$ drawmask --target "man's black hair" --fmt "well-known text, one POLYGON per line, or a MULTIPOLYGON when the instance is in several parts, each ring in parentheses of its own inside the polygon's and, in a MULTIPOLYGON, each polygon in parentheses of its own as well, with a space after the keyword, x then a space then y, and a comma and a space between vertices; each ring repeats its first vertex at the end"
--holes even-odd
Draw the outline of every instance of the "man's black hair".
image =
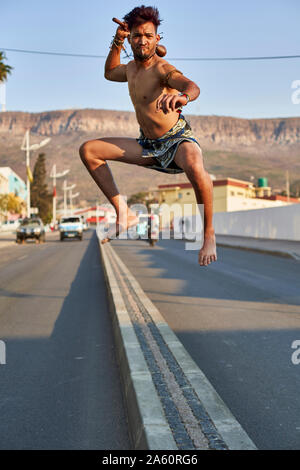
POLYGON ((123 19, 128 25, 130 31, 134 27, 132 26, 140 25, 146 22, 151 22, 154 24, 156 31, 162 20, 159 17, 159 12, 157 8, 149 6, 149 8, 143 5, 135 8, 125 15, 123 19))

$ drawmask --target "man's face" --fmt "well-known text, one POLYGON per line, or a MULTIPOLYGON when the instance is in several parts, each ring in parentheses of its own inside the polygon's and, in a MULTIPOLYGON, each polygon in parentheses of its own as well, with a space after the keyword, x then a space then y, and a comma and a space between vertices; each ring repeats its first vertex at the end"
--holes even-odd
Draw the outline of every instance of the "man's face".
POLYGON ((160 36, 156 34, 155 25, 151 22, 146 22, 146 23, 133 27, 130 33, 130 42, 131 46, 135 59, 140 60, 145 60, 151 56, 155 53, 156 46, 160 38, 160 36))

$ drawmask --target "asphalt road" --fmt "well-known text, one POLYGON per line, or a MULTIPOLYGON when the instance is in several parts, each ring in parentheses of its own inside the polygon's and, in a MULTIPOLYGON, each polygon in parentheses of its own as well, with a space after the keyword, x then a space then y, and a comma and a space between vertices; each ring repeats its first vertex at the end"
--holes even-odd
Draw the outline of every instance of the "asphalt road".
POLYGON ((98 243, 94 232, 87 232, 82 242, 75 240, 58 241, 58 234, 47 234, 48 241, 38 246, 31 242, 23 246, 14 245, 0 248, 0 338, 6 344, 6 364, 0 364, 0 449, 130 449, 130 445, 116 360, 105 286, 100 260, 98 243))
POLYGON ((300 340, 300 261, 271 255, 222 247, 218 247, 218 261, 207 267, 200 267, 197 262, 197 251, 185 251, 184 242, 179 240, 163 240, 153 249, 144 241, 122 240, 111 242, 117 252, 193 358, 206 375, 229 408, 259 449, 300 449, 300 364, 294 365, 291 358, 295 350, 291 348, 293 341, 300 340))

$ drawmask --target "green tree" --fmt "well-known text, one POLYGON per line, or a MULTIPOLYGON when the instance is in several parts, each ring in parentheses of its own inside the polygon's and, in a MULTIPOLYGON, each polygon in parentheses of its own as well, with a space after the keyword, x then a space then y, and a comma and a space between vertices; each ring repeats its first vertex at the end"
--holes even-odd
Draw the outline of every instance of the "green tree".
POLYGON ((0 194, 0 208, 1 214, 2 214, 6 213, 8 209, 7 210, 8 204, 8 194, 0 194))
POLYGON ((4 60, 6 60, 6 56, 5 56, 4 52, 0 51, 0 83, 6 81, 8 77, 8 74, 11 74, 11 72, 13 69, 12 67, 4 63, 4 60))
POLYGON ((147 194, 146 192, 140 192, 134 194, 129 197, 127 203, 129 204, 127 205, 139 204, 137 203, 145 204, 146 200, 147 194))
MULTIPOLYGON (((295 180, 290 186, 290 197, 300 198, 300 180, 295 180)), ((286 190, 282 190, 279 194, 283 196, 287 196, 287 192, 286 190)))
POLYGON ((293 182, 290 187, 290 192, 291 196, 298 198, 300 197, 300 180, 297 180, 293 182))
POLYGON ((12 213, 18 214, 21 213, 22 207, 21 199, 16 195, 12 193, 11 193, 9 194, 8 195, 8 199, 7 210, 12 213))
POLYGON ((46 166, 45 162, 46 158, 44 153, 39 154, 34 167, 33 176, 33 181, 31 187, 31 206, 38 208, 40 217, 44 223, 50 223, 52 216, 52 197, 48 190, 46 179, 46 166))
POLYGON ((150 199, 147 192, 141 192, 133 194, 129 197, 127 202, 129 206, 133 205, 134 204, 144 204, 149 209, 150 204, 158 203, 158 200, 154 198, 150 199))
POLYGON ((8 212, 16 214, 21 214, 22 212, 22 207, 24 207, 24 202, 19 197, 12 193, 8 193, 10 194, 0 194, 0 214, 6 216, 8 212))

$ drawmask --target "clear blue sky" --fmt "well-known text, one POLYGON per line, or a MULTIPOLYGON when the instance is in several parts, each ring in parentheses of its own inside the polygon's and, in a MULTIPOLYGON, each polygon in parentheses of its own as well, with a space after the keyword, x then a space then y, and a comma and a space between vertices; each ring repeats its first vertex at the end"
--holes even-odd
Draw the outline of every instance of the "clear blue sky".
MULTIPOLYGON (((184 0, 155 0, 144 4, 157 6, 164 21, 159 29, 164 35, 162 42, 169 50, 166 58, 201 87, 200 99, 188 106, 188 114, 212 115, 223 115, 248 118, 300 116, 300 104, 294 105, 291 100, 293 80, 300 80, 300 59, 239 62, 189 62, 169 59, 184 57, 226 57, 292 55, 300 54, 300 0, 184 0)), ((0 7, 1 24, 0 35, 0 48, 10 48, 87 54, 106 55, 116 25, 110 20, 114 16, 121 18, 134 7, 142 4, 136 1, 68 0, 1 0, 0 7)), ((87 108, 133 110, 127 91, 127 83, 106 82, 103 75, 104 59, 62 57, 6 52, 8 63, 15 68, 6 85, 6 110, 35 112, 58 109, 87 108)))

